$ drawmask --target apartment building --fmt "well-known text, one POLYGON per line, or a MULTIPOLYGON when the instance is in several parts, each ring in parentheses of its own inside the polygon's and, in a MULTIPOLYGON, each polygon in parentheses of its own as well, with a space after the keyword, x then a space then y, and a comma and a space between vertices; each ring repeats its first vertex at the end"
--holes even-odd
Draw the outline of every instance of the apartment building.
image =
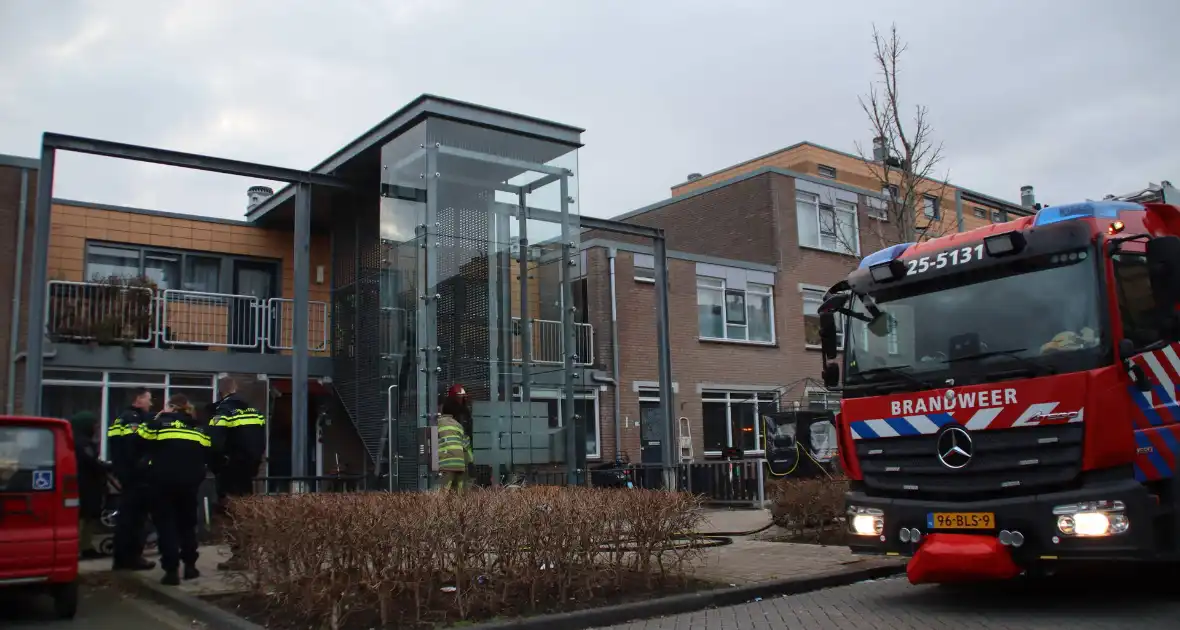
MULTIPOLYGON (((838 400, 818 382, 820 366, 817 307, 825 290, 855 267, 861 257, 898 240, 881 209, 886 195, 864 161, 853 155, 805 142, 706 175, 694 174, 672 188, 670 198, 616 217, 620 221, 664 229, 667 238, 670 326, 675 413, 688 426, 695 460, 717 457, 732 447, 756 456, 764 447, 759 411, 782 407, 831 408, 838 400)), ((603 454, 611 458, 618 452, 637 462, 644 454, 644 422, 655 426, 657 415, 652 249, 588 230, 582 239, 589 323, 599 332, 596 350, 600 368, 611 366, 613 344, 600 331, 611 331, 611 285, 616 299, 619 396, 616 417, 613 391, 601 393, 603 454)), ((935 234, 960 231, 1033 213, 1032 188, 1026 187, 1020 204, 961 188, 932 182, 920 209, 935 234)))

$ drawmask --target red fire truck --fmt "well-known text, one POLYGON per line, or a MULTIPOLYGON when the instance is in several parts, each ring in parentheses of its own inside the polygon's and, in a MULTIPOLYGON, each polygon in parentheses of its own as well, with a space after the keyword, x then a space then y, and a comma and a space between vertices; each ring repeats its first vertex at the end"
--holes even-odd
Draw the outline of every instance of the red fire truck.
POLYGON ((910 557, 907 572, 912 583, 999 579, 1053 571, 1068 562, 1176 560, 1180 555, 1180 407, 1176 393, 1180 379, 1180 206, 1103 201, 1043 208, 1031 216, 923 242, 896 245, 867 256, 853 273, 830 289, 820 310, 825 384, 844 387, 837 423, 842 463, 852 483, 845 501, 854 552, 910 557))

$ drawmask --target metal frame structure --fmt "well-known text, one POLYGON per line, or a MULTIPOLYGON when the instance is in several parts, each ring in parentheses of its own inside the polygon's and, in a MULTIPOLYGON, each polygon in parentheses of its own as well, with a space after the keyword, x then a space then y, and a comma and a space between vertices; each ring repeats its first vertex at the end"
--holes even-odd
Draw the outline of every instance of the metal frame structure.
POLYGON ((310 272, 310 227, 312 186, 348 189, 355 188, 348 180, 326 174, 156 148, 50 133, 43 134, 34 219, 33 260, 29 291, 28 315, 29 327, 23 407, 26 414, 39 415, 41 411, 41 390, 44 361, 48 249, 49 245, 56 155, 58 151, 81 153, 290 183, 295 186, 296 203, 294 233, 294 297, 292 367, 292 470, 294 478, 306 476, 309 359, 308 336, 310 272))

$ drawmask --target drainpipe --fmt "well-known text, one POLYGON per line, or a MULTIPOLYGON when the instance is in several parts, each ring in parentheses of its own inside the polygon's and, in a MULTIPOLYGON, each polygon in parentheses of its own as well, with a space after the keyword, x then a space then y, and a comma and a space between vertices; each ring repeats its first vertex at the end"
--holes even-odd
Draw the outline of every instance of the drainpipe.
POLYGON ((622 381, 620 371, 617 310, 616 273, 616 247, 608 248, 611 315, 612 370, 615 383, 615 390, 613 399, 614 415, 614 430, 616 457, 616 464, 621 463, 621 426, 620 422, 621 414, 621 389, 622 381))
POLYGON ((20 303, 22 292, 22 284, 24 245, 26 237, 29 169, 22 169, 18 210, 17 238, 10 326, 10 353, 6 395, 6 415, 15 415, 15 394, 16 376, 15 372, 18 355, 20 303))

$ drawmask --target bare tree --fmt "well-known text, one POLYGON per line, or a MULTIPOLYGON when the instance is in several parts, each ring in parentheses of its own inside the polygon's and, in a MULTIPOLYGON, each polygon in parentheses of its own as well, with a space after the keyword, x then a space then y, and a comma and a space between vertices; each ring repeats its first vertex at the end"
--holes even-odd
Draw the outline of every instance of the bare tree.
POLYGON ((867 95, 860 97, 859 101, 869 120, 875 138, 872 153, 867 153, 857 144, 858 153, 883 193, 884 199, 871 199, 870 221, 858 231, 878 239, 881 248, 897 242, 914 242, 938 237, 950 231, 952 221, 944 221, 942 209, 935 205, 929 213, 927 203, 940 204, 948 185, 948 174, 940 178, 936 172, 942 160, 943 143, 934 141, 927 108, 923 105, 912 106, 912 118, 906 115, 899 88, 900 61, 908 46, 900 39, 895 23, 886 36, 873 27, 874 57, 879 75, 871 84, 867 95))

